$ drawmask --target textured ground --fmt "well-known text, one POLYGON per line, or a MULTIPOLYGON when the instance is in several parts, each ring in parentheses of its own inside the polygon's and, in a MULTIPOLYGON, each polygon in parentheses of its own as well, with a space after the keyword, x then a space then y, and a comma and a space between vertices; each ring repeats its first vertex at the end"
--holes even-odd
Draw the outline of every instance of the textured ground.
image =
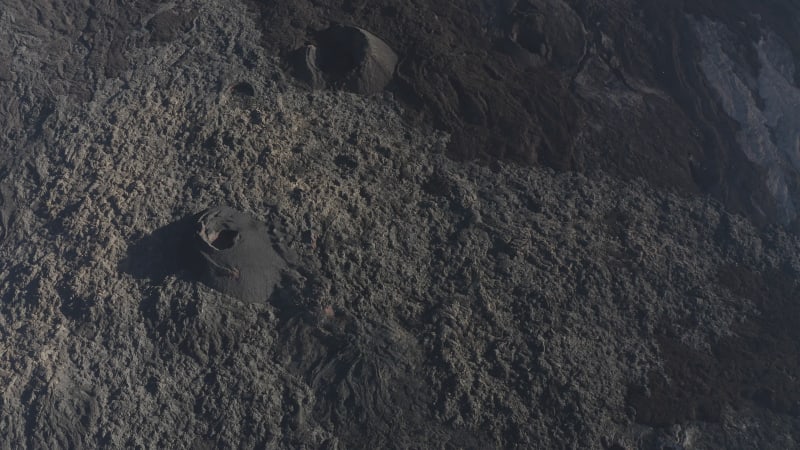
POLYGON ((284 54, 306 42, 314 42, 320 30, 332 22, 354 24, 375 31, 402 55, 391 90, 418 121, 450 132, 449 156, 490 161, 497 158, 589 173, 597 170, 626 179, 641 177, 656 185, 691 194, 702 193, 713 196, 730 210, 743 213, 759 223, 792 223, 797 216, 793 200, 800 195, 800 158, 796 121, 800 113, 798 82, 800 75, 793 62, 800 60, 800 5, 790 0, 717 2, 713 1, 687 2, 672 0, 462 0, 458 2, 327 0, 275 0, 254 2, 261 10, 262 43, 267 49, 284 54))
MULTIPOLYGON (((726 212, 726 198, 699 195, 688 163, 681 165, 687 185, 665 190, 664 183, 626 176, 613 164, 575 173, 493 159, 489 165, 453 161, 453 143, 477 133, 490 140, 498 128, 459 129, 457 114, 437 131, 418 122, 437 113, 423 91, 417 110, 397 87, 371 98, 343 92, 310 91, 287 74, 277 38, 270 42, 269 6, 196 0, 159 4, 9 2, 0 12, 1 48, 12 69, 0 68, 1 117, 0 364, 0 448, 794 448, 800 438, 800 337, 795 326, 800 318, 800 238, 777 226, 756 227, 750 218, 726 212), (297 255, 279 290, 262 304, 243 303, 196 282, 180 262, 175 223, 214 204, 228 204, 266 221, 297 255)), ((612 83, 621 105, 637 109, 642 95, 612 83)), ((594 138, 568 144, 577 154, 598 152, 594 138)), ((367 8, 348 1, 341 13, 355 17, 367 8)), ((587 74, 584 95, 604 96, 587 74)), ((385 31, 384 37, 401 52, 408 49, 385 31)), ((634 152, 646 141, 625 140, 628 151, 634 152)), ((543 126, 534 113, 522 122, 543 126)))

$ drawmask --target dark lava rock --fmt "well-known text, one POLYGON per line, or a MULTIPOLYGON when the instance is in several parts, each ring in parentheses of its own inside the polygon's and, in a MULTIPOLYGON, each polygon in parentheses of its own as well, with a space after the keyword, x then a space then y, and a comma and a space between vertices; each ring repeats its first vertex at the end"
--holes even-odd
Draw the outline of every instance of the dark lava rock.
POLYGON ((168 9, 158 13, 149 20, 145 28, 151 32, 151 41, 163 43, 174 40, 179 34, 188 30, 195 17, 194 13, 185 12, 172 9, 168 9))
POLYGON ((373 94, 382 91, 392 79, 398 58, 394 51, 384 42, 374 35, 360 28, 337 25, 321 32, 317 38, 318 45, 307 45, 291 53, 290 60, 296 76, 316 89, 327 88, 342 89, 361 94, 373 94))
POLYGON ((250 303, 264 303, 278 284, 283 270, 287 268, 287 262, 272 238, 266 225, 246 214, 225 206, 220 206, 203 211, 196 216, 191 248, 198 273, 203 282, 220 291, 250 303))
POLYGON ((497 159, 588 173, 605 172, 627 179, 640 177, 659 187, 668 187, 684 194, 713 196, 732 211, 744 214, 759 223, 790 223, 798 214, 791 199, 797 197, 797 163, 785 154, 794 154, 794 127, 789 120, 770 125, 762 118, 793 110, 791 94, 751 109, 740 118, 726 109, 727 99, 743 97, 726 89, 750 82, 754 106, 780 83, 786 93, 795 93, 800 71, 788 70, 800 53, 800 39, 796 30, 797 2, 777 0, 766 3, 752 0, 680 2, 653 0, 530 0, 397 3, 389 0, 372 2, 328 0, 278 1, 260 2, 264 46, 276 53, 286 54, 311 37, 315 45, 294 52, 296 74, 317 88, 329 84, 330 73, 347 71, 352 61, 346 50, 353 47, 335 33, 308 34, 330 23, 352 23, 378 33, 400 56, 389 90, 413 112, 408 115, 415 123, 442 129, 451 135, 447 155, 458 160, 478 160, 490 164, 497 159), (785 74, 768 84, 771 68, 760 64, 759 48, 770 55, 779 49, 785 74), (739 73, 736 84, 718 81, 732 79, 725 67, 714 67, 713 61, 726 59, 739 73), (696 24, 708 22, 726 32, 718 34, 698 33, 696 24), (772 159, 753 157, 753 135, 766 150, 772 159), (328 55, 337 55, 329 69, 321 67, 323 46, 328 55), (726 49, 723 55, 708 50, 720 47, 726 49), (770 132, 778 143, 770 144, 770 132))

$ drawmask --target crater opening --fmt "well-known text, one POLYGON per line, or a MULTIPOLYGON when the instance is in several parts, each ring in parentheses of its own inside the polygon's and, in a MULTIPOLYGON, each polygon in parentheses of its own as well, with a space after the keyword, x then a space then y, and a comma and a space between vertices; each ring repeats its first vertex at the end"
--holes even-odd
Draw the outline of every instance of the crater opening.
POLYGON ((255 94, 255 89, 250 83, 246 82, 239 82, 231 88, 231 92, 236 95, 243 97, 253 97, 255 94))
POLYGON ((320 33, 318 37, 319 49, 317 63, 320 69, 332 79, 336 80, 346 77, 349 72, 355 71, 366 56, 367 39, 361 31, 355 28, 341 27, 334 27, 320 33))
POLYGON ((217 236, 212 236, 212 240, 211 244, 215 249, 220 250, 224 250, 233 247, 237 240, 239 235, 238 231, 230 230, 223 230, 215 234, 217 236))

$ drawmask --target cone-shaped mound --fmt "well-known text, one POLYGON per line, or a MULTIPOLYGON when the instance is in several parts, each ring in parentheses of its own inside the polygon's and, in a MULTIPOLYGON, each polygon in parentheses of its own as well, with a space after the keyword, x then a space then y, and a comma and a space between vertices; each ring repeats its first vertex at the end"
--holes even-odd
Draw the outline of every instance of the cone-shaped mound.
POLYGON ((213 288, 247 302, 256 303, 264 303, 280 281, 282 271, 287 267, 286 261, 277 248, 267 226, 249 215, 226 206, 220 206, 205 210, 195 216, 191 246, 192 250, 192 257, 201 280, 213 288))

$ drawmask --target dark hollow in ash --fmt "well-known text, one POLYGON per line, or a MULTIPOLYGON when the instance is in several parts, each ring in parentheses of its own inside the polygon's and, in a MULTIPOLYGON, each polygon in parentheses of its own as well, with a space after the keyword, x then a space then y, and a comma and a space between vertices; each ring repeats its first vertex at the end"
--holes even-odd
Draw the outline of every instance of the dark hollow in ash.
POLYGON ((192 255, 198 275, 203 282, 215 289, 250 303, 265 303, 280 281, 283 272, 287 267, 287 263, 267 225, 246 214, 226 206, 220 206, 205 210, 195 216, 191 245, 192 255))
POLYGON ((314 89, 343 89, 355 93, 368 95, 380 92, 389 84, 393 77, 398 58, 395 52, 382 40, 365 30, 355 27, 335 25, 317 34, 316 45, 307 45, 292 52, 289 56, 289 61, 293 68, 294 75, 307 83, 314 89))

